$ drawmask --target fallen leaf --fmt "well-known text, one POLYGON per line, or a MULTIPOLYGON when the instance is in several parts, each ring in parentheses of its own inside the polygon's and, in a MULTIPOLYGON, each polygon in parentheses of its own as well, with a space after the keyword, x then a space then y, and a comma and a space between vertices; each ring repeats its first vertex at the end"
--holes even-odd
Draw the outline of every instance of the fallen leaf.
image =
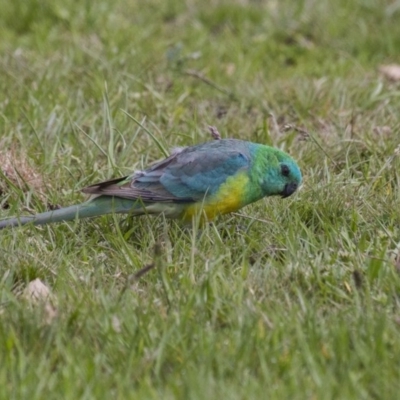
POLYGON ((400 273, 400 253, 398 253, 394 261, 394 265, 397 272, 400 273))
POLYGON ((388 126, 376 126, 373 128, 373 132, 377 135, 382 136, 390 136, 392 132, 392 128, 388 126))
POLYGON ((11 147, 6 148, 5 144, 0 142, 0 195, 8 193, 10 190, 10 185, 13 185, 25 192, 32 190, 44 201, 46 197, 43 195, 44 189, 44 182, 41 174, 28 163, 28 158, 24 152, 18 151, 11 147))
POLYGON ((120 333, 121 331, 121 323, 118 317, 114 315, 113 314, 111 322, 113 330, 117 333, 120 333))
POLYGON ((45 302, 50 299, 51 293, 49 288, 38 278, 29 283, 25 289, 23 293, 23 298, 32 303, 32 304, 36 304, 40 302, 45 302))
POLYGON ((57 317, 58 313, 57 308, 52 304, 54 303, 50 289, 38 278, 29 283, 23 292, 22 297, 31 304, 35 306, 41 304, 43 305, 44 315, 44 323, 48 325, 57 317))
POLYGON ((379 71, 388 79, 394 81, 399 81, 400 79, 400 65, 396 64, 392 64, 388 65, 384 65, 379 67, 379 71))
POLYGON ((45 314, 44 322, 48 325, 58 316, 58 313, 57 308, 54 307, 50 301, 47 301, 44 308, 45 314))

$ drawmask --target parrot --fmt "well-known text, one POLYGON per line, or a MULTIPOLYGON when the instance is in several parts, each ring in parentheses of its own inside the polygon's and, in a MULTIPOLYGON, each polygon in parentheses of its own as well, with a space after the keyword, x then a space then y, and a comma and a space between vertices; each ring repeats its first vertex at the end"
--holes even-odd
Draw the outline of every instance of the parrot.
POLYGON ((142 171, 136 171, 130 175, 95 184, 82 189, 82 192, 90 195, 89 199, 82 203, 30 216, 23 216, 0 220, 0 229, 20 226, 28 224, 39 225, 98 216, 113 213, 126 213, 133 216, 139 216, 145 214, 163 214, 168 218, 176 218, 188 223, 194 216, 199 215, 209 221, 220 215, 236 211, 247 205, 269 196, 279 196, 286 198, 296 192, 302 182, 302 176, 299 166, 293 158, 280 149, 262 144, 236 139, 220 139, 192 146, 176 149, 170 156, 142 171))

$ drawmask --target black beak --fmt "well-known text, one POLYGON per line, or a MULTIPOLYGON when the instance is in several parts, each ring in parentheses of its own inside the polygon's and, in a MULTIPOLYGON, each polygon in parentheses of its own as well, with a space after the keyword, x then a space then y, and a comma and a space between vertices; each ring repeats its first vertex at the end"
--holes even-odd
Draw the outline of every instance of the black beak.
POLYGON ((284 198, 288 197, 294 193, 297 189, 298 187, 297 183, 293 182, 285 185, 284 190, 281 194, 282 197, 284 198))

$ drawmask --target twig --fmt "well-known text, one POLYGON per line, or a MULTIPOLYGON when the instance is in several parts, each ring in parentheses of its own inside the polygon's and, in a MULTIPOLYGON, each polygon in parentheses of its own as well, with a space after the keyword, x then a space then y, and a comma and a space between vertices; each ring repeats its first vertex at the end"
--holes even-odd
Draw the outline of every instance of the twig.
POLYGON ((199 72, 198 71, 189 69, 190 70, 186 70, 183 72, 187 75, 198 79, 217 90, 224 94, 228 96, 233 100, 237 101, 238 99, 236 95, 228 90, 218 85, 208 78, 199 72))
POLYGON ((208 128, 213 139, 216 140, 221 140, 221 135, 216 127, 212 126, 208 126, 208 128))
POLYGON ((318 141, 311 133, 304 129, 297 127, 294 125, 290 124, 286 124, 285 126, 284 124, 283 131, 285 132, 292 129, 293 130, 301 134, 303 138, 304 139, 311 138, 311 139, 314 143, 325 155, 332 163, 335 167, 338 167, 338 165, 335 161, 327 152, 318 141))
POLYGON ((136 280, 140 278, 148 272, 155 267, 155 263, 150 263, 152 264, 149 264, 140 269, 140 270, 131 276, 131 280, 136 280))

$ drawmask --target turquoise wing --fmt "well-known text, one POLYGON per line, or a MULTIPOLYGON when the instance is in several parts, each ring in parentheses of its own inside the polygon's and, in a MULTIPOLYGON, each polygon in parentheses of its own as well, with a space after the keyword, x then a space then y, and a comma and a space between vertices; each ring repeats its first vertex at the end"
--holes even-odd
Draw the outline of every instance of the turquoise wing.
POLYGON ((213 195, 226 180, 240 171, 250 168, 251 160, 250 150, 246 142, 227 139, 207 143, 183 149, 146 170, 138 172, 128 177, 91 186, 83 191, 87 193, 121 197, 131 199, 141 199, 146 202, 193 202, 203 199, 205 195, 213 195))

